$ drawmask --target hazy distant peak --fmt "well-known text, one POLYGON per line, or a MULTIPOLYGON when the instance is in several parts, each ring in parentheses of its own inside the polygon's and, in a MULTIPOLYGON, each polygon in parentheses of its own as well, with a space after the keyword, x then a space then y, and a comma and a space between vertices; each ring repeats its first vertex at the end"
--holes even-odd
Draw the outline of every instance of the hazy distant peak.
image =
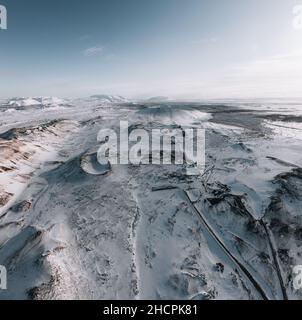
POLYGON ((169 99, 169 97, 163 96, 154 96, 156 97, 152 97, 146 100, 146 101, 151 102, 161 102, 168 101, 169 99))
POLYGON ((91 98, 98 101, 98 102, 111 103, 124 103, 129 101, 125 98, 121 96, 117 95, 112 95, 100 94, 98 95, 93 95, 89 98, 91 98))

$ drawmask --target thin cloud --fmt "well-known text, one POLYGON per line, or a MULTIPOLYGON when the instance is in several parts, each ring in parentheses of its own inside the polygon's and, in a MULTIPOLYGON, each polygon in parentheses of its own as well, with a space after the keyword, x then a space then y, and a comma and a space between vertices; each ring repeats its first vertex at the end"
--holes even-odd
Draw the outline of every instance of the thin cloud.
POLYGON ((104 48, 102 47, 96 47, 98 46, 94 47, 88 48, 83 52, 84 56, 89 57, 95 56, 103 54, 104 48))
POLYGON ((292 52, 292 53, 276 55, 262 59, 239 65, 231 66, 226 69, 209 82, 207 84, 203 89, 212 94, 217 93, 224 96, 249 97, 296 97, 301 96, 302 68, 302 52, 292 52))

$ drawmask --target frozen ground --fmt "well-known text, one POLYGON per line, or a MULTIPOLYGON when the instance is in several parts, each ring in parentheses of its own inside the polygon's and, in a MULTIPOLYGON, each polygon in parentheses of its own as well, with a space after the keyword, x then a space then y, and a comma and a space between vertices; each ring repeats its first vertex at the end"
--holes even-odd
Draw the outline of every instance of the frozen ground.
POLYGON ((102 95, 86 99, 65 101, 52 98, 20 98, 1 103, 0 114, 0 263, 8 269, 8 291, 0 291, 0 299, 230 299, 302 299, 302 292, 293 290, 292 266, 302 265, 302 165, 301 150, 302 128, 302 107, 296 102, 211 104, 159 102, 131 103, 120 97, 106 97, 102 95), (187 176, 186 165, 123 165, 101 166, 96 160, 98 130, 110 128, 118 130, 120 120, 128 120, 132 128, 163 129, 193 127, 206 129, 206 170, 201 176, 187 176))

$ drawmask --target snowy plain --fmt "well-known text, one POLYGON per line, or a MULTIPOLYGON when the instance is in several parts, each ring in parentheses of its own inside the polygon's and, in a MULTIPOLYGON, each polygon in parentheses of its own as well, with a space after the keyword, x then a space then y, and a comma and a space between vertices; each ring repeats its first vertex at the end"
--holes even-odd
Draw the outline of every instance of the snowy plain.
POLYGON ((0 292, 0 299, 250 299, 302 299, 302 292, 293 288, 292 267, 302 264, 302 164, 301 151, 302 129, 302 103, 287 101, 211 103, 159 101, 131 102, 121 97, 99 95, 84 99, 32 98, 16 98, 1 102, 0 116, 0 265, 6 266, 8 273, 8 290, 0 292), (187 175, 186 165, 113 165, 105 168, 97 163, 96 155, 99 145, 97 138, 99 130, 110 128, 117 131, 121 120, 128 121, 132 128, 163 129, 194 127, 206 129, 206 168, 203 174, 195 176, 187 175))

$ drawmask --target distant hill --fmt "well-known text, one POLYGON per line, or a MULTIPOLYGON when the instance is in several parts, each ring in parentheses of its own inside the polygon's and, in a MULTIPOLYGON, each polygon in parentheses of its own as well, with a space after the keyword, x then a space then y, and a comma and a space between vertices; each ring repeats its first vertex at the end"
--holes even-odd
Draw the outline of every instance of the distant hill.
POLYGON ((169 98, 165 96, 154 96, 156 97, 152 97, 144 101, 151 102, 164 102, 169 100, 169 98))
POLYGON ((111 95, 101 94, 99 95, 92 95, 90 98, 97 101, 101 103, 127 103, 128 101, 127 99, 121 96, 117 95, 111 95))

